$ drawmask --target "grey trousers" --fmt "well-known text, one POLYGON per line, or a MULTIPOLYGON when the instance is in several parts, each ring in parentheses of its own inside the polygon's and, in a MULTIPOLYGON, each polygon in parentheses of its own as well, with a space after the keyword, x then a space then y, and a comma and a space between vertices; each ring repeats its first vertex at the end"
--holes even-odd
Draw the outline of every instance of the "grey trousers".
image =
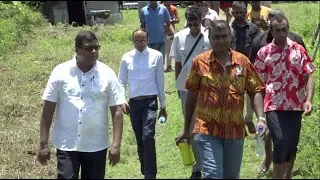
MULTIPOLYGON (((202 162, 200 158, 200 154, 196 144, 194 141, 194 140, 193 136, 190 140, 190 141, 194 155, 194 157, 196 162, 193 166, 192 168, 192 172, 200 171, 202 170, 202 166, 201 162, 202 162)), ((185 108, 187 93, 187 91, 179 91, 180 92, 181 106, 182 104, 183 117, 185 113, 185 108)), ((193 117, 190 130, 192 131, 193 129, 194 121, 194 117, 193 117)))

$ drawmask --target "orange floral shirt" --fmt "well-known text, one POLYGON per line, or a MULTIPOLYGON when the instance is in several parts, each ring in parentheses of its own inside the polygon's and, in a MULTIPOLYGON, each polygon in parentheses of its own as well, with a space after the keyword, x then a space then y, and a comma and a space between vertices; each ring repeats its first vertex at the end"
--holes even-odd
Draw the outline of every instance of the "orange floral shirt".
POLYGON ((216 58, 212 50, 207 51, 197 56, 193 59, 192 66, 186 81, 185 88, 192 92, 198 93, 195 112, 195 123, 193 133, 205 134, 215 136, 224 139, 239 139, 245 137, 245 122, 243 117, 244 97, 245 91, 251 96, 264 90, 264 83, 263 82, 246 56, 230 49, 231 53, 231 64, 224 69, 216 60, 216 58))

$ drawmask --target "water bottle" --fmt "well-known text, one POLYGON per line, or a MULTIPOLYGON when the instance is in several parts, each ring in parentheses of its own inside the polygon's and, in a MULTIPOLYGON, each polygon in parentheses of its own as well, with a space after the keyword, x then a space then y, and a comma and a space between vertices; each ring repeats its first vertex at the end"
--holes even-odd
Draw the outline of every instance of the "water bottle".
POLYGON ((261 135, 263 131, 263 127, 261 124, 258 129, 256 140, 257 140, 257 144, 256 155, 262 157, 260 156, 265 156, 265 142, 263 138, 263 136, 261 136, 261 135))
POLYGON ((184 141, 181 141, 178 145, 180 152, 180 156, 181 154, 182 161, 185 166, 190 166, 194 164, 195 164, 195 160, 191 145, 187 143, 187 140, 182 140, 184 141))
POLYGON ((164 116, 160 116, 159 118, 159 122, 160 124, 164 124, 166 122, 166 118, 164 116))

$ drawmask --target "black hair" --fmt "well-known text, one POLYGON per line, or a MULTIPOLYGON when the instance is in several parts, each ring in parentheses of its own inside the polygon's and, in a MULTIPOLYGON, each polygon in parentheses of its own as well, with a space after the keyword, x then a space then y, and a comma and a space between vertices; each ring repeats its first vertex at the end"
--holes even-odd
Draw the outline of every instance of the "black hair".
POLYGON ((96 36, 93 32, 89 31, 82 31, 80 32, 79 32, 75 39, 75 47, 80 47, 82 46, 84 42, 88 42, 96 40, 98 40, 96 36))
POLYGON ((148 38, 148 35, 147 31, 143 28, 139 28, 135 30, 134 30, 132 34, 132 40, 133 38, 135 33, 139 31, 142 31, 146 33, 146 34, 148 38))
POLYGON ((188 7, 185 12, 185 18, 188 20, 201 20, 201 14, 199 10, 199 8, 192 6, 190 7, 188 7))
POLYGON ((270 19, 270 29, 271 31, 273 27, 272 24, 273 21, 282 22, 284 19, 287 23, 288 30, 289 28, 289 22, 287 18, 282 14, 278 14, 274 16, 270 19))
POLYGON ((241 8, 245 10, 246 12, 247 10, 247 8, 244 2, 242 1, 234 1, 232 4, 232 9, 237 8, 241 8))
POLYGON ((268 17, 269 20, 276 15, 280 14, 284 15, 286 14, 282 11, 284 10, 278 9, 273 9, 269 12, 268 17))
POLYGON ((219 30, 224 29, 228 29, 228 30, 230 34, 231 37, 231 30, 229 24, 224 20, 213 20, 215 21, 211 21, 210 30, 209 32, 214 29, 221 29, 219 30))

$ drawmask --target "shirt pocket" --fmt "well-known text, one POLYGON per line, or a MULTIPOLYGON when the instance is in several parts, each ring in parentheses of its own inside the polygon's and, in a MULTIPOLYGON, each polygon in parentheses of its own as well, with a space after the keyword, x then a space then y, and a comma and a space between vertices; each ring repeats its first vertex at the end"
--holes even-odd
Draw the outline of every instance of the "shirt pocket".
POLYGON ((245 92, 246 75, 244 70, 243 69, 241 73, 237 73, 235 72, 231 74, 230 81, 230 91, 231 93, 243 95, 245 92))
MULTIPOLYGON (((63 81, 62 82, 62 98, 67 99, 78 97, 80 96, 80 90, 79 85, 72 80, 65 80, 63 81)), ((75 81, 77 81, 76 79, 75 81)))

